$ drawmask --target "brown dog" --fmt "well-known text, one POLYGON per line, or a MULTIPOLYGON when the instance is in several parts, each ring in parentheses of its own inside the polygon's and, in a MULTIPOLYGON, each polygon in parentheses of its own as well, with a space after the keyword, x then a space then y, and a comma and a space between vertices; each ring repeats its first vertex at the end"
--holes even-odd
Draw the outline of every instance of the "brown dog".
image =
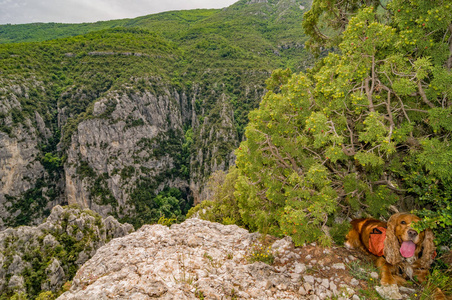
POLYGON ((420 282, 424 282, 429 272, 428 270, 436 254, 433 240, 434 238, 432 231, 428 229, 419 233, 410 227, 411 224, 420 220, 417 216, 406 213, 398 213, 390 217, 387 223, 373 219, 358 219, 351 222, 353 227, 347 235, 347 240, 346 245, 350 248, 360 248, 376 257, 376 264, 380 272, 381 285, 402 284, 406 282, 405 277, 420 282))

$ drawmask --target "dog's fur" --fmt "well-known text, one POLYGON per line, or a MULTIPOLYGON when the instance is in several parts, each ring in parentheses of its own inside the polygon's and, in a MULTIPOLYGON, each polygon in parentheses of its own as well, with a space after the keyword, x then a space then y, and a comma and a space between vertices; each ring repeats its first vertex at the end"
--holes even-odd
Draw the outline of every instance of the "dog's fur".
POLYGON ((424 282, 429 272, 428 270, 433 261, 435 254, 434 236, 431 230, 427 229, 419 233, 412 229, 410 225, 420 220, 417 216, 406 213, 398 213, 390 217, 387 223, 373 219, 358 219, 351 222, 352 228, 347 235, 347 240, 346 245, 350 248, 360 248, 372 255, 369 251, 369 243, 370 235, 374 228, 379 227, 386 227, 386 238, 384 242, 384 255, 380 257, 373 256, 376 260, 376 265, 380 272, 381 285, 388 285, 396 284, 401 285, 405 283, 407 278, 420 282, 424 282), (407 241, 412 241, 416 246, 413 257, 405 258, 401 255, 400 250, 402 243, 407 241))

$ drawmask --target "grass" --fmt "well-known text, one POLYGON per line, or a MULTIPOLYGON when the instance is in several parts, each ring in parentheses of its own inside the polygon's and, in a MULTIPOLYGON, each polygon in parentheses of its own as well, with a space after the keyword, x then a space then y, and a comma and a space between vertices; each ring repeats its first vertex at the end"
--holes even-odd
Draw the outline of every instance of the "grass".
POLYGON ((359 294, 366 299, 373 299, 377 300, 384 299, 375 291, 375 286, 379 285, 379 280, 371 277, 370 274, 373 272, 379 273, 378 269, 377 269, 373 263, 369 262, 364 262, 356 260, 347 264, 350 275, 357 279, 367 281, 367 289, 360 289, 359 294))
POLYGON ((437 269, 433 269, 428 277, 423 289, 418 298, 419 300, 425 300, 434 299, 437 293, 439 288, 443 294, 450 297, 452 296, 452 269, 445 270, 437 269))
POLYGON ((196 279, 196 276, 187 272, 187 268, 184 255, 179 255, 178 258, 178 263, 180 267, 179 277, 177 278, 173 274, 173 278, 175 282, 179 284, 180 283, 184 284, 193 285, 196 279))

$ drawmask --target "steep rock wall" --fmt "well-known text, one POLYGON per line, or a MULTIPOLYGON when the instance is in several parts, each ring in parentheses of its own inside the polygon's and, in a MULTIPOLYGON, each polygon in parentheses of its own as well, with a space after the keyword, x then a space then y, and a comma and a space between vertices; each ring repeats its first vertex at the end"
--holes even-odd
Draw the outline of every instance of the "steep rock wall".
POLYGON ((37 111, 28 114, 24 112, 23 103, 30 103, 37 101, 30 91, 34 89, 42 89, 43 83, 32 80, 22 82, 8 81, 1 81, 2 85, 0 92, 0 230, 11 224, 38 224, 43 220, 42 210, 50 210, 55 205, 62 202, 61 197, 50 198, 47 194, 50 183, 55 184, 42 162, 42 152, 39 145, 47 142, 51 134, 42 117, 37 111), (34 189, 41 195, 40 199, 27 200, 22 197, 25 193, 34 189), (40 186, 40 182, 49 181, 46 188, 40 186))
MULTIPOLYGON (((70 144, 67 150, 67 157, 65 169, 66 195, 69 203, 75 203, 94 210, 104 215, 114 212, 119 213, 120 206, 127 209, 129 197, 139 179, 143 177, 154 178, 161 176, 174 167, 174 157, 169 153, 165 153, 161 143, 166 141, 170 131, 174 134, 176 138, 181 139, 182 131, 182 113, 178 94, 175 98, 168 90, 162 95, 154 95, 148 92, 139 95, 135 94, 113 94, 95 103, 93 113, 93 117, 81 122, 72 136, 70 144), (109 115, 106 111, 109 106, 115 108, 109 115)), ((164 182, 168 185, 182 187, 188 185, 181 180, 175 179, 174 182, 164 182)))

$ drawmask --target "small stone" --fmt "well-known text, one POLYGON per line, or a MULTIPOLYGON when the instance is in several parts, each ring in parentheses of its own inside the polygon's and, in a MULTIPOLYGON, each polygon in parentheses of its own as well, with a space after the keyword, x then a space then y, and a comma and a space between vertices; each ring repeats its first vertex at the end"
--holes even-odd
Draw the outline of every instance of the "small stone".
POLYGON ((312 291, 313 289, 312 285, 309 283, 307 282, 303 284, 304 289, 308 292, 312 291))
POLYGON ((305 258, 305 259, 310 260, 312 259, 312 256, 311 255, 307 255, 305 258))
POLYGON ((269 280, 267 280, 265 284, 265 289, 267 290, 273 286, 273 283, 269 280))
POLYGON ((328 279, 323 279, 321 285, 326 288, 328 289, 330 287, 330 283, 328 279))
POLYGON ((308 293, 302 285, 299 289, 298 293, 303 296, 307 295, 308 293))
POLYGON ((159 281, 154 281, 156 282, 151 282, 147 283, 146 292, 146 294, 152 297, 158 297, 162 295, 167 292, 168 289, 166 287, 163 282, 159 281))
POLYGON ((360 297, 357 295, 353 295, 352 300, 360 300, 360 297))
POLYGON ((287 266, 282 266, 280 267, 276 267, 276 269, 278 272, 283 273, 287 271, 287 266))
POLYGON ((336 284, 334 282, 330 282, 330 290, 334 293, 332 294, 337 295, 338 293, 336 284))
POLYGON ((378 280, 379 276, 377 272, 371 272, 370 274, 371 278, 378 280))
POLYGON ((305 272, 306 270, 306 268, 305 264, 299 263, 295 263, 294 266, 294 272, 299 274, 305 272))
POLYGON ((403 287, 405 286, 400 286, 399 289, 400 291, 405 293, 412 294, 416 292, 416 290, 411 288, 403 287))
POLYGON ((301 275, 299 274, 293 273, 289 274, 291 275, 291 281, 295 283, 300 281, 301 279, 301 275))
POLYGON ((400 293, 397 285, 395 284, 393 285, 388 285, 376 286, 375 288, 378 293, 382 298, 387 299, 396 300, 403 299, 402 295, 400 293))
POLYGON ((357 279, 353 278, 350 282, 351 285, 354 286, 355 286, 359 285, 359 281, 357 279))
POLYGON ((303 278, 305 282, 313 285, 315 282, 315 281, 314 277, 310 275, 305 275, 307 276, 303 276, 303 278))
POLYGON ((345 270, 346 268, 345 269, 345 264, 343 263, 335 263, 337 264, 333 264, 332 268, 340 270, 345 270))

